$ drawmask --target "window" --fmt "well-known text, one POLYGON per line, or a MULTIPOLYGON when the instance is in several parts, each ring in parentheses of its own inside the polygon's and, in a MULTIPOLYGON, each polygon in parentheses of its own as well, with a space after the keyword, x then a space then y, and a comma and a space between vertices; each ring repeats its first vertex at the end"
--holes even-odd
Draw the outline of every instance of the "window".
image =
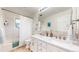
POLYGON ((20 26, 20 20, 18 19, 16 19, 16 28, 18 28, 19 30, 20 26))

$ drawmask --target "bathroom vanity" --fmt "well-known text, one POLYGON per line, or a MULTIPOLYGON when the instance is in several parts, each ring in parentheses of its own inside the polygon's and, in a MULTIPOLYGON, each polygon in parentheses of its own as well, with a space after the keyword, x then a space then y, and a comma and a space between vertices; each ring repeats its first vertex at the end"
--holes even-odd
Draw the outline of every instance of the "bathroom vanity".
POLYGON ((64 40, 57 39, 54 37, 48 37, 36 34, 37 35, 32 35, 32 39, 31 48, 33 52, 75 52, 79 51, 79 46, 77 46, 72 43, 68 42, 64 40))

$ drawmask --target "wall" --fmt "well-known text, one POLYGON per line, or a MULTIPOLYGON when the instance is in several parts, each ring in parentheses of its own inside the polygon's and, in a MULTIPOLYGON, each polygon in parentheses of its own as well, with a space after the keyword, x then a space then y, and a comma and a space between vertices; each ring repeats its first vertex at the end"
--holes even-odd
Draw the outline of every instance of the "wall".
POLYGON ((6 41, 12 42, 18 40, 19 38, 22 42, 23 41, 29 37, 30 35, 31 37, 32 31, 32 19, 30 19, 30 18, 19 15, 5 10, 3 10, 3 13, 4 17, 3 17, 5 22, 6 19, 8 21, 8 25, 5 26, 5 31, 6 37, 6 41), (16 26, 15 22, 16 24, 16 19, 19 19, 20 21, 20 27, 21 28, 17 29, 16 26))
POLYGON ((5 33, 4 26, 3 15, 1 8, 0 9, 0 43, 4 43, 3 42, 5 39, 5 33))
POLYGON ((3 14, 1 8, 0 9, 0 51, 3 51, 3 44, 5 40, 5 31, 4 27, 3 14))
POLYGON ((7 42, 12 42, 12 41, 17 39, 17 35, 18 35, 15 25, 15 22, 16 18, 20 17, 18 15, 8 11, 3 10, 3 20, 9 22, 7 23, 9 24, 5 25, 5 29, 6 41, 5 42, 9 41, 7 42))
POLYGON ((68 28, 70 24, 70 11, 72 10, 68 9, 70 10, 63 11, 58 13, 54 15, 52 15, 44 19, 42 19, 42 20, 41 24, 42 22, 41 27, 41 31, 49 31, 50 29, 54 31, 60 31, 65 32, 68 28), (49 21, 51 21, 51 25, 52 23, 51 28, 48 28, 47 23, 49 21))
MULTIPOLYGON (((26 42, 25 41, 27 38, 28 40, 32 33, 32 19, 30 19, 30 18, 19 15, 5 10, 0 10, 0 28, 2 31, 3 40, 5 40, 2 42, 5 42, 1 45, 0 43, 0 51, 9 51, 13 49, 12 46, 12 44, 14 45, 18 45, 16 42, 18 42, 17 40, 19 40, 19 42, 19 46, 24 45, 22 44, 26 42), (19 19, 21 21, 20 28, 21 29, 16 28, 16 19, 19 19), (6 19, 8 22, 8 24, 4 26, 4 23, 6 19), (14 43, 15 44, 13 44, 13 43, 14 43)), ((13 48, 14 47, 16 46, 13 46, 13 48)))
POLYGON ((38 13, 37 12, 34 16, 33 20, 33 24, 31 25, 33 25, 32 30, 32 34, 37 34, 40 30, 39 26, 40 28, 39 22, 40 24, 39 19, 38 13))

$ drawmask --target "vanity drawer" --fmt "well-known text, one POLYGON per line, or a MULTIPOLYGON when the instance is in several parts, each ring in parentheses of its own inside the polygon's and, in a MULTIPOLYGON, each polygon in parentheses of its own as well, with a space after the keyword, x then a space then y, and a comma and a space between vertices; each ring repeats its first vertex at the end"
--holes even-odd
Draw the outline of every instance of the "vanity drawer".
POLYGON ((38 46, 38 52, 46 52, 46 48, 41 47, 43 46, 38 46))
POLYGON ((33 48, 33 52, 37 52, 38 51, 37 46, 34 46, 33 48))
POLYGON ((38 49, 37 45, 38 47, 37 40, 38 39, 32 38, 31 45, 31 49, 32 51, 37 52, 37 47, 38 49))
POLYGON ((46 42, 42 42, 42 48, 46 48, 45 49, 47 48, 47 43, 46 42))
POLYGON ((42 41, 38 40, 38 46, 42 45, 42 41))
POLYGON ((38 44, 38 51, 42 51, 42 45, 40 44, 38 44))
POLYGON ((65 50, 53 45, 49 44, 47 46, 47 52, 65 52, 65 50))
POLYGON ((38 52, 42 52, 42 49, 38 49, 38 52))
POLYGON ((42 48, 42 52, 47 52, 47 49, 46 48, 42 48))

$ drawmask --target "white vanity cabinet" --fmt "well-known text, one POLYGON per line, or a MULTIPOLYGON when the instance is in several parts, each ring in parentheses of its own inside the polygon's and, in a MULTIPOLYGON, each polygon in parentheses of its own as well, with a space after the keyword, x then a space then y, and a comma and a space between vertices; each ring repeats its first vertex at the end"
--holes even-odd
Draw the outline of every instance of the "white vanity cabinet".
POLYGON ((31 44, 31 48, 33 52, 66 52, 66 50, 56 46, 52 44, 46 42, 37 38, 32 38, 31 44))
POLYGON ((34 38, 32 38, 31 43, 31 48, 33 52, 46 52, 46 43, 38 39, 34 38))

